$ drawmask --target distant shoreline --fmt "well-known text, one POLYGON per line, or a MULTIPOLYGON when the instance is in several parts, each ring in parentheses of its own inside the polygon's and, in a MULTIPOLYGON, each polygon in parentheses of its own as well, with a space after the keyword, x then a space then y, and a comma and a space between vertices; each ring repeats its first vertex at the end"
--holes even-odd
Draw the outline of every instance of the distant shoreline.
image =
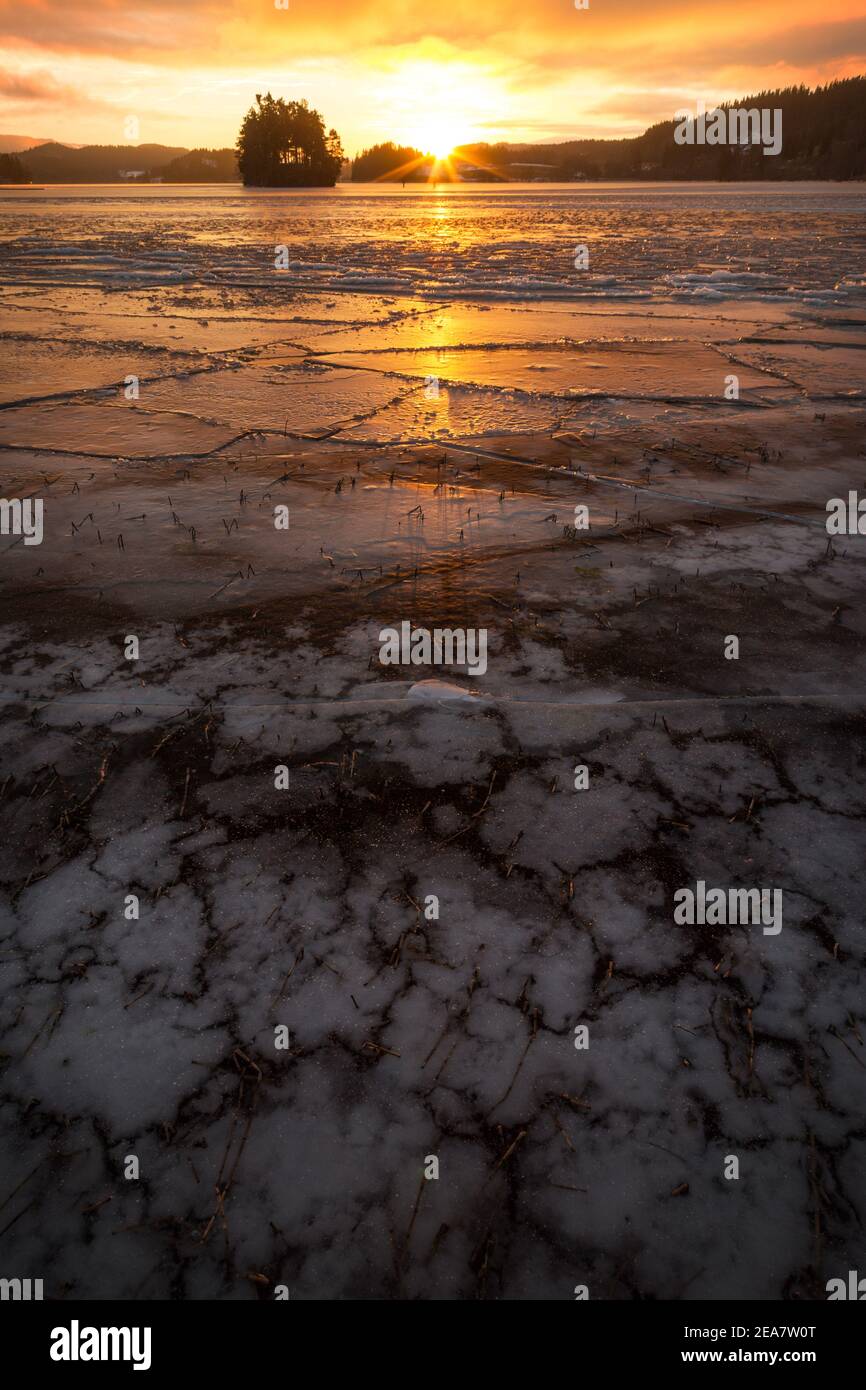
POLYGON ((373 189, 399 195, 440 193, 458 190, 484 194, 513 189, 529 190, 634 187, 764 189, 819 186, 866 188, 866 178, 839 179, 812 177, 808 178, 748 179, 743 180, 698 178, 688 179, 634 177, 584 180, 499 180, 492 182, 469 180, 445 180, 435 183, 413 181, 403 184, 390 180, 356 181, 344 179, 329 187, 315 186, 280 187, 244 185, 241 181, 146 182, 122 180, 26 183, 0 183, 0 191, 31 192, 55 189, 80 189, 111 188, 169 193, 183 189, 236 189, 245 195, 333 195, 341 190, 366 191, 373 189))

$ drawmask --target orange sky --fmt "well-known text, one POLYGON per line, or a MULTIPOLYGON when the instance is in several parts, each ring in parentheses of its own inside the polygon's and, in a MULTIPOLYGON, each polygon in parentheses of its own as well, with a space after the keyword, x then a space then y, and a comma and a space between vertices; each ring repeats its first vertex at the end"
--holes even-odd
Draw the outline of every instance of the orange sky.
POLYGON ((0 0, 0 131, 79 142, 127 143, 130 115, 138 119, 139 140, 192 146, 232 145, 242 116, 258 91, 309 99, 338 130, 348 153, 386 137, 423 146, 480 139, 549 140, 578 136, 634 134, 680 107, 734 97, 793 82, 817 83, 866 71, 866 0, 689 0, 589 0, 589 9, 577 10, 573 0, 286 0, 218 0, 0 0))

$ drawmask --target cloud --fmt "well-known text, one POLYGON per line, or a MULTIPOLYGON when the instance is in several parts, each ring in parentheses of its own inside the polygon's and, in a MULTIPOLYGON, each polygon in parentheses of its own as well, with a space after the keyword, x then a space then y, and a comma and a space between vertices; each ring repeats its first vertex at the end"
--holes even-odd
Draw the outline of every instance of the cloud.
POLYGON ((207 60, 211 67, 263 57, 359 55, 440 38, 456 51, 522 61, 527 68, 600 67, 615 58, 631 67, 647 59, 730 61, 751 57, 759 63, 823 60, 849 53, 852 42, 862 50, 863 0, 823 0, 821 24, 815 24, 814 0, 732 0, 714 5, 701 0, 593 0, 589 10, 577 11, 569 0, 489 0, 474 5, 458 0, 291 0, 288 9, 279 9, 269 0, 73 0, 0 0, 0 43, 27 45, 46 51, 104 54, 136 60, 147 57, 175 66, 207 60))
MULTIPOLYGON (((634 133, 698 96, 711 101, 749 95, 771 86, 818 82, 866 69, 866 0, 822 0, 820 24, 812 0, 615 0, 590 0, 589 10, 576 10, 571 0, 289 0, 288 10, 266 0, 0 0, 0 62, 31 70, 8 74, 0 96, 18 107, 68 104, 68 117, 104 106, 147 111, 166 133, 202 143, 230 140, 252 95, 266 86, 284 94, 306 96, 338 125, 348 144, 401 135, 399 127, 424 110, 453 110, 449 83, 436 80, 433 65, 454 78, 454 100, 470 131, 492 130, 502 136, 634 133), (404 93, 400 70, 413 79, 404 93)), ((97 133, 95 113, 87 134, 97 133)))
POLYGON ((17 73, 0 71, 0 96, 13 100, 32 101, 61 101, 69 98, 70 89, 61 85, 48 73, 17 73))
POLYGON ((9 72, 0 68, 0 95, 11 101, 25 101, 29 104, 43 106, 81 100, 81 93, 59 81, 51 72, 9 72))
POLYGON ((73 86, 59 82, 51 72, 46 70, 12 71, 0 68, 0 99, 21 103, 30 108, 64 108, 69 106, 92 109, 109 109, 111 104, 88 94, 73 86))
POLYGON ((51 0, 0 0, 0 44, 36 48, 45 52, 105 55, 134 59, 143 56, 181 62, 188 60, 193 49, 205 50, 209 39, 213 41, 215 29, 230 19, 234 8, 233 0, 146 0, 140 4, 129 4, 122 0, 65 0, 61 6, 51 0))
POLYGON ((715 56, 717 61, 749 62, 758 65, 769 62, 779 62, 798 67, 843 60, 852 57, 866 58, 866 16, 834 22, 796 26, 776 36, 770 48, 750 36, 744 36, 727 45, 715 56))

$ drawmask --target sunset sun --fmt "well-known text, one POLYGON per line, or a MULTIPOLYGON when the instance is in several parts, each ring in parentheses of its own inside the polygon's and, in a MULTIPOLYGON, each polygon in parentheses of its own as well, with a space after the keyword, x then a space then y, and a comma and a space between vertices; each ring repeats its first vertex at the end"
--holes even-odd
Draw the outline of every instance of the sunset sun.
POLYGON ((443 161, 449 157, 464 137, 457 122, 448 116, 437 114, 418 123, 411 133, 412 143, 426 154, 431 154, 439 161, 443 161))

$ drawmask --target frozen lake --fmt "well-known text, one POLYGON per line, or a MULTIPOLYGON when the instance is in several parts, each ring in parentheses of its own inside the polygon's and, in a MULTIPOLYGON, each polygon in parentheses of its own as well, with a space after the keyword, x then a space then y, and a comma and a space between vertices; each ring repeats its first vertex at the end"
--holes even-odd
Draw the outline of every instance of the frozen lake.
POLYGON ((825 1281, 864 1266, 862 862, 866 851, 864 537, 827 538, 825 502, 864 486, 866 196, 859 185, 569 185, 256 193, 233 187, 17 189, 0 191, 0 496, 44 503, 43 542, 0 535, 0 804, 0 1172, 5 1269, 45 1281, 45 1298, 268 1298, 283 1284, 293 1298, 572 1299, 579 1283, 596 1299, 823 1298, 825 1281), (487 671, 381 664, 379 632, 406 623, 486 632, 487 671), (742 923, 680 924, 673 895, 698 883, 782 893, 785 925, 776 936, 742 923))
POLYGON ((662 297, 681 301, 744 298, 840 304, 863 300, 866 193, 859 184, 699 184, 441 185, 431 188, 341 184, 332 190, 272 191, 233 186, 73 186, 0 191, 0 231, 4 244, 3 276, 7 281, 118 286, 179 284, 189 280, 218 285, 273 287, 273 246, 287 245, 290 260, 283 284, 293 288, 448 299, 454 296, 487 302, 662 297), (575 247, 584 243, 591 251, 588 271, 575 271, 575 247))

